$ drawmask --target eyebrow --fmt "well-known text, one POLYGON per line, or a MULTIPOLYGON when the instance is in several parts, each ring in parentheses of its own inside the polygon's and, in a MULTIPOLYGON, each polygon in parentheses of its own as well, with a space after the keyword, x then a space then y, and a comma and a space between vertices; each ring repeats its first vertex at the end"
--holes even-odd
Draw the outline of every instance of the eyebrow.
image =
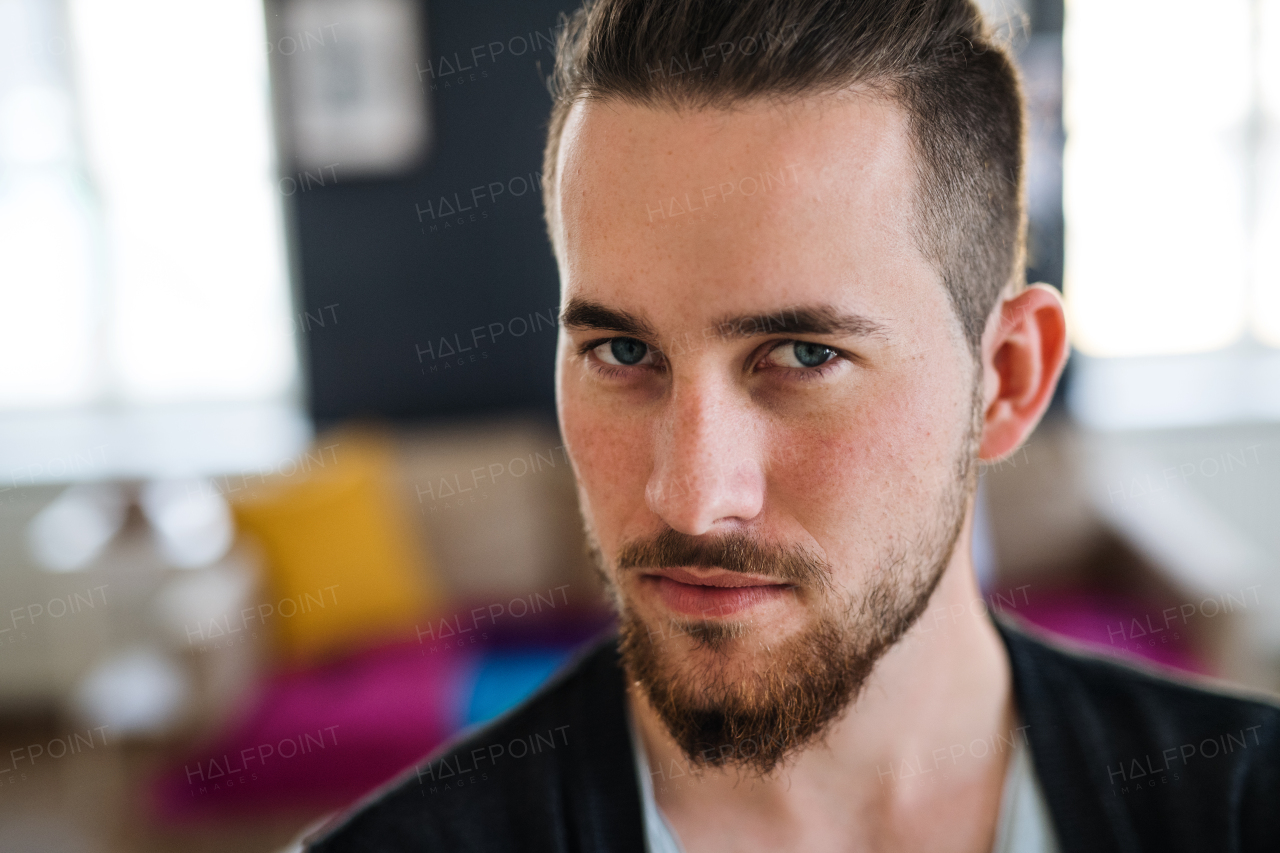
POLYGON ((860 337, 883 336, 888 330, 883 324, 862 315, 842 312, 829 305, 814 305, 810 306, 790 306, 771 313, 743 315, 726 317, 714 325, 720 339, 729 340, 779 333, 826 335, 838 335, 848 337, 860 337))
POLYGON ((639 338, 657 339, 656 331, 647 321, 628 312, 609 308, 599 303, 575 297, 569 300, 561 316, 561 325, 565 328, 582 331, 592 330, 611 331, 639 338))
MULTIPOLYGON (((843 312, 829 305, 788 306, 775 312, 728 316, 709 326, 721 340, 733 340, 780 333, 826 335, 853 337, 883 336, 888 330, 885 325, 865 316, 843 312)), ((610 331, 643 339, 655 340, 657 336, 651 324, 630 312, 610 308, 598 303, 576 297, 570 299, 561 317, 562 327, 580 331, 593 330, 610 331)))

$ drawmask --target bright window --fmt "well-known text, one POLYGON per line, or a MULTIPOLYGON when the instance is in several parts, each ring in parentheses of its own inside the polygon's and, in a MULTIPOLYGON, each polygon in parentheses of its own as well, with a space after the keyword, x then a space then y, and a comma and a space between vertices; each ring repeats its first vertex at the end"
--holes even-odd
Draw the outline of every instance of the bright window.
POLYGON ((307 430, 298 410, 299 391, 280 192, 277 188, 262 0, 0 0, 0 403, 0 483, 41 479, 31 472, 67 469, 58 460, 89 455, 104 460, 82 476, 147 476, 261 465, 295 448, 307 430))
POLYGON ((1064 288, 1077 360, 1071 405, 1083 422, 1102 427, 1155 427, 1280 418, 1280 242, 1280 0, 1166 0, 1067 0, 1064 35, 1064 114, 1067 136, 1064 165, 1066 232, 1064 288))
POLYGON ((292 392, 296 379, 280 197, 275 190, 265 35, 260 1, 241 0, 73 0, 65 6, 48 0, 0 1, 0 53, 8 57, 0 67, 0 316, 7 317, 0 341, 0 410, 280 400, 292 392))

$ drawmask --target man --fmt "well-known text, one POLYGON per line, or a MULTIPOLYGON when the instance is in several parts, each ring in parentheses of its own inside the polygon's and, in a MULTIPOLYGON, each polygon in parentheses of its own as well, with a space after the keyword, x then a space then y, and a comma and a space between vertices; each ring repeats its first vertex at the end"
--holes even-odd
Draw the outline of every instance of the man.
POLYGON ((977 461, 1003 459, 1024 441, 1047 408, 1067 354, 1063 306, 1052 288, 1023 285, 1022 101, 1014 68, 967 0, 595 0, 574 17, 559 48, 545 166, 547 221, 562 280, 562 326, 555 374, 560 423, 577 478, 585 524, 620 623, 521 707, 437 753, 323 833, 310 850, 761 851, 765 850, 1280 850, 1277 709, 1054 648, 986 615, 972 571, 970 540, 977 461))

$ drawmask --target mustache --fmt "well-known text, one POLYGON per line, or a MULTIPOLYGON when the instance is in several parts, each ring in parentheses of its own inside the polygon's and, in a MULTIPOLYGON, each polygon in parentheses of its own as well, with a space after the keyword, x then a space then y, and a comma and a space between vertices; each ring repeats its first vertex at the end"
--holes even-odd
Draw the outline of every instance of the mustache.
POLYGON ((742 532, 735 532, 712 538, 696 537, 669 528, 653 538, 632 540, 621 545, 617 560, 619 570, 688 566, 723 569, 727 571, 760 576, 801 586, 827 588, 831 586, 832 567, 823 558, 797 546, 787 546, 761 542, 742 532))

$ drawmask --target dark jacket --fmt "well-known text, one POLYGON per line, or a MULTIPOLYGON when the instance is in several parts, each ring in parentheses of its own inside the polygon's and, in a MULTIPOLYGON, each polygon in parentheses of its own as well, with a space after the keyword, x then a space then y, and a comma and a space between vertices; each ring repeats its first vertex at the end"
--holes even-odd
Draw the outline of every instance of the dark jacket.
MULTIPOLYGON (((1015 698, 1063 853, 1280 851, 1280 707, 1185 684, 1117 662, 1058 648, 998 619, 1012 665, 1015 698)), ((624 681, 613 633, 592 643, 530 699, 498 719, 436 750, 427 760, 325 828, 307 849, 320 853, 415 851, 577 851, 644 853, 641 796, 624 709, 624 681)))

